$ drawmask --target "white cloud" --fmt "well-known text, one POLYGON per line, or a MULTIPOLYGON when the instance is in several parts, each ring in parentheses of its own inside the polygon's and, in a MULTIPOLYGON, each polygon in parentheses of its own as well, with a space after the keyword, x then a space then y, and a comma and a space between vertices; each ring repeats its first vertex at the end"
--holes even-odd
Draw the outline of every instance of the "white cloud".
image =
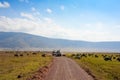
POLYGON ((27 19, 14 18, 12 19, 13 18, 5 17, 5 16, 0 16, 0 29, 4 31, 29 31, 33 27, 30 25, 34 23, 32 21, 29 21, 27 19), (26 24, 27 26, 25 26, 26 24), (30 24, 30 23, 32 23, 30 24))
POLYGON ((36 10, 33 6, 31 9, 32 11, 36 11, 36 10))
POLYGON ((46 10, 50 15, 52 12, 52 10, 48 8, 46 10))
POLYGON ((22 18, 13 18, 2 16, 0 16, 0 31, 7 31, 20 32, 24 32, 33 34, 38 35, 49 37, 56 38, 62 38, 75 40, 79 40, 94 41, 98 41, 115 40, 120 40, 119 34, 115 33, 114 34, 109 31, 110 30, 105 30, 103 29, 106 25, 101 22, 99 22, 92 24, 85 24, 82 26, 87 28, 83 29, 82 29, 78 27, 77 29, 66 28, 57 24, 56 23, 52 18, 46 17, 38 17, 37 15, 29 14, 31 13, 26 13, 22 12, 21 14, 22 18))
POLYGON ((54 21, 50 18, 46 17, 43 19, 48 23, 52 23, 54 21))
POLYGON ((64 5, 61 5, 60 8, 62 10, 66 9, 65 8, 64 5))
POLYGON ((63 36, 64 30, 65 32, 64 28, 61 27, 54 22, 53 21, 52 19, 48 18, 39 18, 36 16, 32 17, 33 18, 35 19, 33 20, 32 21, 31 16, 24 13, 22 13, 20 14, 26 18, 13 18, 2 16, 0 16, 0 31, 8 31, 19 32, 17 31, 22 32, 24 32, 33 34, 45 36, 49 37, 53 37, 55 35, 59 36, 63 36))
POLYGON ((39 16, 40 14, 39 10, 38 12, 37 9, 34 7, 32 7, 31 10, 33 14, 34 15, 35 15, 39 16))
POLYGON ((31 20, 34 20, 35 19, 33 15, 26 13, 21 12, 20 16, 21 15, 23 17, 27 18, 31 20))
POLYGON ((19 0, 20 2, 24 2, 29 3, 29 0, 19 0))
POLYGON ((2 2, 4 3, 0 2, 0 8, 6 8, 10 7, 10 4, 7 2, 2 2))

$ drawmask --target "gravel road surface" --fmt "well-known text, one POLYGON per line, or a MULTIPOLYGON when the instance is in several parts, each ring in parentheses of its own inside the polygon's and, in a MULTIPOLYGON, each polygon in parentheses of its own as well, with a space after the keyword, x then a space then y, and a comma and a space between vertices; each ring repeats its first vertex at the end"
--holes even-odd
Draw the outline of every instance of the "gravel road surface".
POLYGON ((63 57, 55 57, 54 62, 53 60, 53 64, 49 70, 49 71, 45 79, 46 80, 94 80, 90 75, 89 76, 87 72, 86 72, 81 68, 80 67, 76 62, 69 58, 63 57))

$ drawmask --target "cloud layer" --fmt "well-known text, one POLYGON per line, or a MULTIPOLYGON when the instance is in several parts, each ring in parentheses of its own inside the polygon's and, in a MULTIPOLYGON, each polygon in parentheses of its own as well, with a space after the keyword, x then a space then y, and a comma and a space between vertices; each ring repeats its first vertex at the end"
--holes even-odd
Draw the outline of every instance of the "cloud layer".
MULTIPOLYGON (((108 18, 110 17, 106 15, 104 16, 100 16, 101 14, 94 13, 87 11, 89 12, 82 12, 71 5, 69 8, 68 5, 63 4, 65 5, 60 4, 55 7, 55 6, 53 7, 49 5, 45 5, 45 7, 39 7, 35 6, 38 2, 34 5, 33 6, 32 1, 28 0, 18 0, 20 8, 21 9, 16 10, 18 8, 15 8, 16 6, 12 5, 12 9, 10 8, 10 4, 7 2, 0 2, 0 8, 8 8, 10 9, 1 9, 1 15, 3 15, 4 16, 0 16, 0 31, 5 31, 22 32, 34 34, 48 37, 57 38, 62 38, 76 40, 96 41, 109 41, 120 40, 119 34, 120 26, 119 24, 114 24, 114 21, 106 20, 111 18, 108 18), (24 9, 24 8, 23 4, 26 3, 25 4, 27 3, 27 9, 24 9), (9 13, 14 13, 13 14, 9 14, 9 13), (17 15, 14 15, 15 12, 17 15), (25 2, 24 3, 22 3, 21 2, 25 2), (22 8, 21 5, 23 6, 22 8), (14 7, 15 9, 14 11, 14 7), (73 7, 73 11, 72 9, 73 7), (111 23, 112 21, 113 23, 111 23), (7 11, 8 10, 8 13, 7 11), (10 11, 12 12, 9 12, 10 11)), ((39 6, 44 5, 41 2, 41 5, 39 3, 39 6)), ((12 2, 9 3, 13 4, 12 2)), ((114 18, 113 20, 115 20, 114 18)))
MULTIPOLYGON (((20 12, 21 18, 12 18, 4 16, 0 16, 0 31, 6 31, 21 32, 32 33, 30 34, 40 35, 48 37, 57 38, 64 38, 76 40, 83 40, 92 41, 92 40, 96 41, 101 40, 112 39, 113 37, 113 36, 108 36, 111 35, 109 32, 105 31, 103 31, 104 24, 99 22, 100 23, 92 24, 86 24, 81 26, 83 26, 87 28, 88 28, 88 31, 87 29, 68 29, 61 26, 57 24, 56 24, 54 20, 48 17, 37 17, 37 15, 35 15, 28 13, 21 12, 21 14, 20 12), (89 28, 93 27, 94 26, 97 28, 93 30, 91 30, 89 28)), ((114 38, 115 39, 119 39, 118 36, 114 36, 114 38)))
POLYGON ((0 16, 0 30, 3 31, 8 31, 19 32, 23 32, 39 35, 51 37, 56 36, 64 36, 65 29, 56 24, 52 19, 47 17, 39 18, 38 17, 28 13, 22 13, 24 12, 20 13, 21 17, 22 18, 12 18, 4 16, 0 16))
POLYGON ((2 2, 4 3, 0 2, 0 8, 6 8, 10 7, 10 4, 7 2, 2 2))
POLYGON ((46 12, 48 12, 50 15, 52 12, 52 10, 48 8, 47 7, 46 12))
POLYGON ((65 8, 62 4, 60 7, 61 10, 64 10, 65 8))
POLYGON ((19 0, 20 2, 24 2, 29 3, 29 0, 19 0))

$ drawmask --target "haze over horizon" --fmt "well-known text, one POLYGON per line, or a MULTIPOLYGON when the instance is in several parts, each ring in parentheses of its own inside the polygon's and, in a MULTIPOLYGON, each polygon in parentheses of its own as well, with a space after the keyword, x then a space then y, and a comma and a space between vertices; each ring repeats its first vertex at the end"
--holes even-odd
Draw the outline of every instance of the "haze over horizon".
POLYGON ((75 40, 95 41, 120 41, 120 36, 119 38, 120 30, 120 4, 119 6, 120 2, 119 0, 38 0, 11 0, 0 0, 0 31, 7 32, 21 32, 28 33, 36 35, 48 37, 53 38, 57 38, 75 40))

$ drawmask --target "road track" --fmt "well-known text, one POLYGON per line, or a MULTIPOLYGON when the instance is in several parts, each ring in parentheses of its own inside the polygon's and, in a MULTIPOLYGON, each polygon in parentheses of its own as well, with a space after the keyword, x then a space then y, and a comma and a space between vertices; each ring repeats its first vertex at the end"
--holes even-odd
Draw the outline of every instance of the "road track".
POLYGON ((69 58, 63 57, 55 57, 53 63, 53 64, 49 70, 48 74, 46 76, 45 80, 95 80, 89 75, 88 74, 88 73, 83 70, 76 62, 69 58))

